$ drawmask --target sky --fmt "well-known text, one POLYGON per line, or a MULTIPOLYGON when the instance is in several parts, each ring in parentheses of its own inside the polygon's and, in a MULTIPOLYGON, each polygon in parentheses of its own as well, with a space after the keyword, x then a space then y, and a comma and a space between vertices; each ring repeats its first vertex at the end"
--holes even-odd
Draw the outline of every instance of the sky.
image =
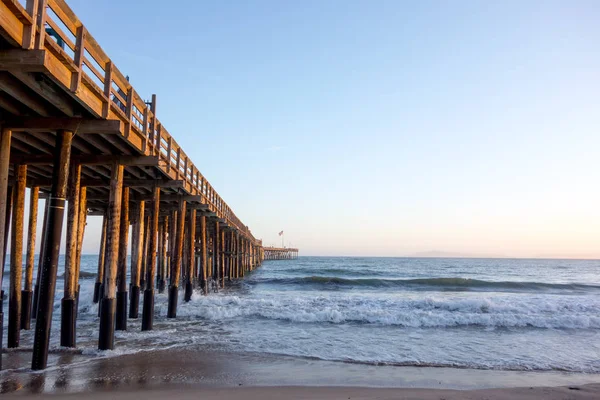
MULTIPOLYGON (((299 247, 301 255, 405 256, 427 254, 516 257, 571 257, 600 258, 600 51, 600 4, 596 1, 294 1, 145 1, 106 1, 69 0, 70 6, 140 95, 147 99, 157 94, 157 116, 237 215, 265 245, 282 245, 278 232, 284 231, 285 245, 299 247)), ((101 220, 90 217, 83 252, 97 253, 101 220)))

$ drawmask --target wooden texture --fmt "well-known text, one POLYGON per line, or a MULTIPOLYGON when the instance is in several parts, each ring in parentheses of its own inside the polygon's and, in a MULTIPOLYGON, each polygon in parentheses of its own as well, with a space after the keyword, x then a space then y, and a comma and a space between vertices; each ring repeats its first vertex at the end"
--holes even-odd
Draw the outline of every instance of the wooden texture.
POLYGON ((27 169, 27 165, 19 165, 14 167, 17 172, 16 180, 16 187, 13 191, 13 206, 11 236, 10 267, 9 306, 8 336, 7 345, 10 348, 19 347, 20 336, 21 308, 22 267, 23 249, 24 211, 27 169))
POLYGON ((104 280, 104 289, 105 297, 111 299, 116 298, 116 282, 120 233, 121 205, 122 203, 123 165, 118 164, 114 164, 112 168, 111 187, 108 213, 109 217, 107 231, 107 239, 106 246, 107 250, 106 269, 104 280))
POLYGON ((77 244, 79 240, 78 222, 80 211, 79 207, 80 189, 81 165, 72 163, 71 168, 70 181, 67 198, 68 202, 67 227, 66 241, 65 260, 64 289, 64 297, 70 299, 75 298, 76 286, 75 288, 76 280, 77 244))
POLYGON ((30 191, 30 202, 29 200, 30 207, 29 211, 28 234, 27 248, 26 265, 26 275, 25 279, 24 290, 30 291, 34 288, 32 287, 33 279, 33 274, 35 259, 35 248, 37 228, 38 209, 39 191, 39 187, 33 187, 30 191))
POLYGON ((122 193, 120 227, 120 231, 118 255, 118 271, 117 275, 118 287, 118 291, 123 292, 127 291, 126 273, 127 271, 127 259, 129 227, 129 195, 130 189, 127 187, 122 187, 122 193))

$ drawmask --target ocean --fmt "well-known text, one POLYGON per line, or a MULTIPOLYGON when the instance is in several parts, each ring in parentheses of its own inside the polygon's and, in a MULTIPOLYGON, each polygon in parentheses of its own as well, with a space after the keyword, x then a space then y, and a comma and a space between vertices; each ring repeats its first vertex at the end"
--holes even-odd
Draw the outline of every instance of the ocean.
MULTIPOLYGON (((407 258, 301 257, 296 260, 268 261, 240 281, 230 283, 226 289, 206 296, 196 292, 189 303, 184 303, 182 290, 177 320, 166 319, 166 294, 157 295, 155 329, 150 332, 140 332, 141 320, 129 320, 128 332, 117 332, 115 351, 97 351, 98 321, 97 306, 91 302, 98 256, 86 255, 82 259, 81 296, 77 335, 78 349, 88 357, 113 357, 143 351, 184 347, 230 352, 284 355, 293 357, 375 365, 419 366, 524 371, 556 371, 600 373, 600 260, 407 258)), ((62 277, 58 278, 51 343, 52 352, 59 350, 60 302, 62 295, 62 277)), ((32 332, 22 331, 22 346, 31 347, 32 332)))

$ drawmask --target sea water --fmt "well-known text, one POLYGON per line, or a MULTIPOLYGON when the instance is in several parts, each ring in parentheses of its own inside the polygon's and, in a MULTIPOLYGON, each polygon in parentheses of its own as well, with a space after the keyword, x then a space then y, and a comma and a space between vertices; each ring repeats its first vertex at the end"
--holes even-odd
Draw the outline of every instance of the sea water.
MULTIPOLYGON (((152 332, 140 332, 140 320, 129 320, 128 332, 116 332, 115 351, 97 352, 98 322, 98 305, 91 303, 98 256, 82 256, 80 305, 77 334, 78 348, 88 357, 111 356, 164 348, 190 346, 198 349, 277 354, 328 360, 379 365, 442 366, 483 369, 600 372, 600 261, 590 260, 397 258, 302 257, 296 260, 268 261, 241 280, 229 283, 227 288, 206 296, 196 293, 188 304, 180 297, 177 319, 166 319, 167 294, 157 294, 155 325, 152 332)), ((51 350, 59 352, 60 303, 63 277, 59 275, 54 309, 51 350)), ((31 347, 32 333, 22 331, 22 347, 31 347)))

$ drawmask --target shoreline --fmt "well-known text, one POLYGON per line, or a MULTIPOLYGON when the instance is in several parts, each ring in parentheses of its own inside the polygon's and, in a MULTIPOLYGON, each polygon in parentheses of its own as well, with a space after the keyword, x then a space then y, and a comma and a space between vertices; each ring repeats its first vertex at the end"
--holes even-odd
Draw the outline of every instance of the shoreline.
MULTIPOLYGON (((147 400, 170 398, 195 400, 199 398, 206 400, 260 400, 272 398, 299 400, 316 398, 326 400, 365 399, 392 400, 392 399, 447 400, 467 399, 472 400, 498 400, 502 399, 521 400, 545 399, 550 400, 568 399, 579 400, 586 400, 597 399, 600 392, 600 384, 593 384, 576 387, 541 387, 519 388, 484 389, 463 391, 448 389, 379 388, 357 387, 321 387, 299 386, 257 387, 233 387, 211 388, 195 386, 176 386, 165 384, 156 389, 150 390, 100 390, 85 395, 88 400, 104 399, 109 395, 111 399, 136 400, 142 396, 147 400)), ((14 394, 5 396, 7 398, 28 398, 73 399, 77 398, 82 394, 73 393, 69 394, 47 394, 39 396, 14 394)))
MULTIPOLYGON (((308 390, 297 388, 337 388, 338 394, 359 388, 364 391, 385 391, 381 393, 412 393, 416 390, 422 391, 417 398, 429 398, 429 391, 445 391, 442 397, 451 398, 453 392, 466 393, 473 391, 503 391, 507 393, 522 388, 536 388, 536 394, 543 388, 565 394, 564 389, 579 394, 591 392, 596 398, 600 397, 600 374, 573 373, 553 371, 522 371, 488 370, 440 367, 418 367, 358 364, 266 354, 227 352, 218 350, 208 350, 186 347, 179 347, 163 350, 141 351, 137 353, 104 357, 84 355, 72 352, 59 352, 54 354, 56 365, 43 372, 32 372, 25 361, 30 359, 30 352, 11 352, 11 363, 17 370, 0 372, 0 393, 18 396, 36 394, 68 396, 79 393, 101 393, 109 389, 127 398, 127 393, 133 391, 163 391, 182 390, 193 393, 226 390, 228 398, 238 398, 234 388, 259 388, 271 392, 278 388, 294 388, 286 396, 300 396, 308 390), (580 388, 586 390, 568 390, 568 386, 580 388)), ((328 393, 324 398, 337 398, 335 393, 328 393)))

